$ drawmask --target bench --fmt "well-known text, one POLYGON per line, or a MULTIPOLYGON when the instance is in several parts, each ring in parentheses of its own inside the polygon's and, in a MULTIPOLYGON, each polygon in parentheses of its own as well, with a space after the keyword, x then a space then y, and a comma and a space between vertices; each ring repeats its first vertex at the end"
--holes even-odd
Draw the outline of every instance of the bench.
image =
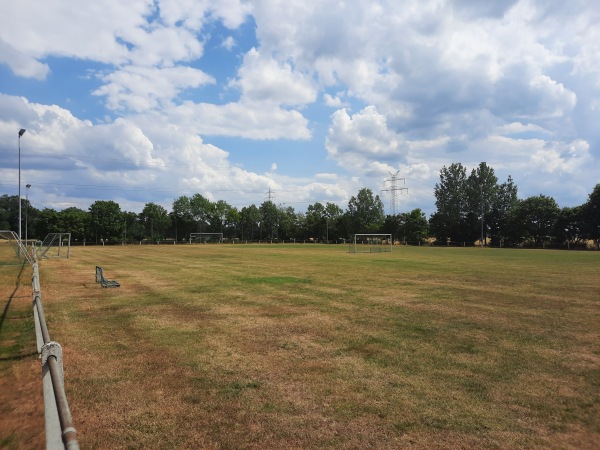
POLYGON ((116 281, 112 280, 107 280, 104 276, 102 267, 98 266, 96 266, 96 282, 101 284, 102 287, 105 288, 120 287, 120 283, 116 281))

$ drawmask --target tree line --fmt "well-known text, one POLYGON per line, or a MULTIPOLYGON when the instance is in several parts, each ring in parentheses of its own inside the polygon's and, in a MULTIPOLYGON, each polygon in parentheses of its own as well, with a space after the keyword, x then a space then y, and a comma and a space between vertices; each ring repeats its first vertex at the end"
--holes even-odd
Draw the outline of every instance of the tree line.
MULTIPOLYGON (((355 233, 390 233, 396 240, 411 243, 430 241, 443 245, 472 245, 477 242, 495 246, 512 246, 556 244, 580 247, 590 240, 598 244, 600 240, 600 184, 596 186, 584 205, 561 209, 553 198, 542 195, 521 199, 517 197, 517 187, 510 176, 505 182, 499 183, 493 169, 483 162, 467 176, 467 169, 458 162, 441 168, 439 181, 435 186, 436 210, 428 220, 420 208, 395 215, 385 215, 382 200, 368 188, 363 188, 350 199, 345 210, 336 204, 315 202, 303 212, 296 212, 293 207, 265 201, 258 206, 254 204, 239 209, 222 200, 213 202, 200 194, 179 197, 173 201, 171 211, 153 202, 147 203, 141 213, 123 211, 115 201, 97 200, 86 210, 73 207, 58 211, 51 208, 36 209, 26 200, 22 200, 23 220, 27 217, 29 238, 40 239, 52 232, 71 232, 72 241, 88 243, 158 241, 169 239, 187 240, 193 232, 222 233, 224 238, 246 241, 276 241, 307 240, 337 242, 349 241, 355 233)), ((0 229, 18 230, 18 196, 3 195, 0 199, 0 229)))
MULTIPOLYGON (((338 241, 346 239, 355 233, 364 231, 377 232, 385 220, 382 200, 370 190, 365 188, 351 198, 346 212, 336 204, 328 202, 324 204, 319 202, 309 205, 306 212, 296 212, 293 207, 276 204, 268 200, 258 206, 254 204, 239 209, 222 200, 214 202, 199 194, 178 197, 173 202, 171 211, 167 211, 164 207, 152 202, 146 204, 141 213, 123 211, 118 203, 111 200, 100 200, 93 202, 87 211, 74 207, 58 211, 51 208, 36 209, 26 200, 22 200, 23 220, 28 216, 28 237, 40 239, 52 232, 71 232, 72 241, 89 243, 118 242, 157 241, 172 239, 179 241, 188 239, 191 233, 199 232, 210 233, 223 233, 224 238, 252 241, 265 240, 295 240, 338 241)), ((18 230, 18 196, 3 195, 0 199, 0 229, 18 230)))
POLYGON ((576 207, 560 207, 552 197, 540 195, 519 199, 517 195, 517 187, 510 176, 505 182, 499 183, 493 169, 483 162, 468 175, 466 168, 459 163, 455 163, 440 170, 440 181, 436 185, 434 191, 437 209, 429 221, 431 235, 439 243, 472 243, 476 241, 487 243, 493 246, 526 246, 539 247, 547 245, 585 246, 588 241, 593 241, 598 248, 600 237, 600 184, 595 186, 586 203, 576 207))

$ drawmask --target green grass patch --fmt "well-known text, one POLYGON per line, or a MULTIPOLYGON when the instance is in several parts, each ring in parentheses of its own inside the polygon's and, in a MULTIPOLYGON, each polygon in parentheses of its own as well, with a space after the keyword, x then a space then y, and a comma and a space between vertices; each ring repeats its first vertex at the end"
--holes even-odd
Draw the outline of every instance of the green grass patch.
POLYGON ((275 285, 290 284, 306 284, 310 283, 310 280, 303 279, 295 277, 285 276, 272 276, 268 277, 241 277, 237 279, 244 284, 271 284, 275 285))

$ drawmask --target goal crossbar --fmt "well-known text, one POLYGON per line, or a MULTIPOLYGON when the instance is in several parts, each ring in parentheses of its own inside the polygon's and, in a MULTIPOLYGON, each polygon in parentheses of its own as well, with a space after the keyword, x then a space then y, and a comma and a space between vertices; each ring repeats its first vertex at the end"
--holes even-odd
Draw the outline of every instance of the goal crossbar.
POLYGON ((39 245, 38 256, 40 258, 47 257, 45 258, 54 257, 61 257, 61 249, 66 246, 66 256, 63 249, 63 256, 70 257, 71 233, 65 232, 59 232, 57 233, 49 233, 39 245))
POLYGON ((217 241, 222 244, 223 240, 223 233, 213 232, 214 233, 208 232, 198 232, 194 233, 190 233, 190 237, 189 239, 190 245, 194 240, 204 242, 217 241))
POLYGON ((392 234, 379 234, 367 233, 365 234, 355 234, 353 243, 350 246, 350 252, 357 253, 369 253, 392 252, 393 245, 392 234))

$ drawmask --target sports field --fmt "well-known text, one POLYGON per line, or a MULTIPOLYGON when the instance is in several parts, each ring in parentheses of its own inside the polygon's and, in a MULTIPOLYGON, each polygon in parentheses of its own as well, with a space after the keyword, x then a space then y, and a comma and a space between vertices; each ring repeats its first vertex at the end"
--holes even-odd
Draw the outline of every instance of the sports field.
MULTIPOLYGON (((81 448, 341 449, 452 448, 598 448, 600 441, 600 252, 411 247, 395 247, 392 253, 350 254, 346 245, 163 245, 153 246, 79 247, 71 249, 71 258, 44 260, 40 267, 43 299, 51 337, 63 345, 67 393, 81 448), (95 265, 103 266, 107 278, 121 282, 121 288, 103 289, 94 281, 95 265)), ((32 329, 23 318, 21 332, 32 337, 11 337, 12 347, 5 343, 5 325, 0 330, 0 381, 38 387, 31 392, 22 388, 0 392, 1 413, 20 420, 19 425, 0 421, 0 443, 9 448, 26 448, 43 434, 43 417, 39 360, 27 354, 36 348, 32 329), (37 396, 34 403, 13 398, 26 394, 37 396)), ((0 298, 6 325, 31 312, 27 276, 22 276, 21 296, 5 273, 0 298), (6 291, 14 297, 8 307, 6 291)))

